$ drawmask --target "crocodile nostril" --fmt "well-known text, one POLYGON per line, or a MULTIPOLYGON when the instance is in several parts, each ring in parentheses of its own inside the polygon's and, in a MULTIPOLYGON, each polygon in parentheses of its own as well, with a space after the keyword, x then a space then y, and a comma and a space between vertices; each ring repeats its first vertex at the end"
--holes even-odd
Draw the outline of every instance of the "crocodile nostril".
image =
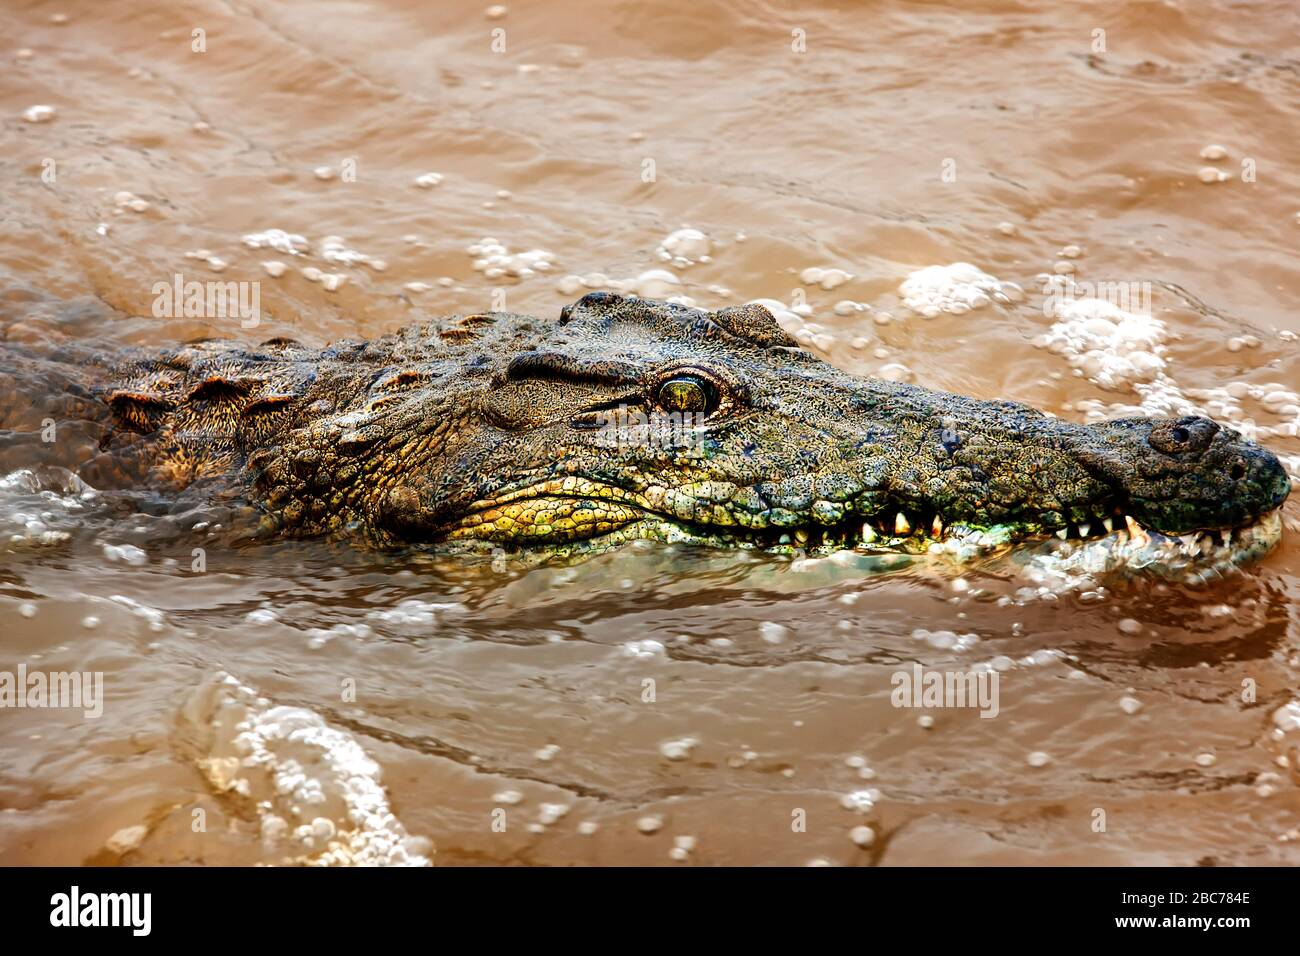
POLYGON ((1247 471, 1245 463, 1239 459, 1232 464, 1229 472, 1230 478, 1234 481, 1241 481, 1246 475, 1247 471))
POLYGON ((1183 418, 1160 421, 1153 425, 1147 439, 1151 447, 1163 453, 1173 455, 1190 452, 1199 452, 1209 447, 1214 437, 1220 430, 1218 425, 1210 419, 1193 416, 1183 418))

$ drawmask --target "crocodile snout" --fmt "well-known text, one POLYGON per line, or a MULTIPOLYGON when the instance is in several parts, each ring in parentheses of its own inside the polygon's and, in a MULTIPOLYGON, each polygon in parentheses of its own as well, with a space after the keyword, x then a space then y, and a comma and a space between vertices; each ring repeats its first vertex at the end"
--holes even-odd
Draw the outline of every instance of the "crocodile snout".
POLYGON ((1204 417, 1188 416, 1160 420, 1133 419, 1108 422, 1095 426, 1104 437, 1102 443, 1085 457, 1092 471, 1102 473, 1122 493, 1130 513, 1143 524, 1168 533, 1183 533, 1198 529, 1234 527, 1250 523, 1280 506, 1290 494, 1291 480, 1277 456, 1235 431, 1204 417))

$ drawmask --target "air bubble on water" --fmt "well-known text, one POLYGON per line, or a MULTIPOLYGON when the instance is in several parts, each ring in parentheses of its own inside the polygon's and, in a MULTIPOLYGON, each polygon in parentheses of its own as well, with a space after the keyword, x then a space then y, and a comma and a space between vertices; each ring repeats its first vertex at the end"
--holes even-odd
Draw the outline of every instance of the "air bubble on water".
POLYGON ((594 821, 582 821, 577 826, 577 832, 582 835, 587 836, 595 834, 599 829, 599 824, 594 821))
POLYGON ((37 612, 37 608, 36 605, 30 602, 25 602, 20 604, 18 610, 20 615, 25 618, 31 618, 35 616, 37 612))
POLYGON ((407 292, 420 293, 430 291, 433 287, 427 283, 418 281, 405 283, 403 287, 407 292))
POLYGON ((375 271, 383 272, 387 267, 386 262, 354 249, 348 248, 343 238, 336 235, 330 235, 322 238, 317 244, 317 252, 325 261, 346 266, 366 265, 375 271))
POLYGON ((770 644, 781 644, 786 640, 789 634, 789 628, 777 622, 765 621, 760 623, 759 628, 759 632, 763 641, 770 644))
POLYGON ((876 834, 872 827, 861 825, 850 829, 849 836, 853 843, 862 848, 866 848, 870 846, 874 843, 876 834))
POLYGON ((935 724, 935 720, 933 716, 929 715, 921 715, 917 720, 918 725, 923 729, 932 729, 935 724))
POLYGON ((1123 618, 1118 623, 1118 629, 1123 633, 1129 635, 1136 635, 1141 633, 1142 629, 1141 623, 1132 618, 1123 618))
POLYGON ((1018 229, 1016 225, 1009 221, 1002 221, 996 227, 998 232, 1005 236, 1014 236, 1018 234, 1018 229))
POLYGON ((683 761, 689 759, 693 750, 698 744, 698 739, 693 737, 687 737, 668 741, 661 744, 659 749, 661 756, 671 761, 683 761))
POLYGON ((1198 172, 1198 178, 1202 183, 1209 184, 1220 183, 1226 181, 1231 177, 1224 171, 1213 167, 1202 167, 1198 172))
POLYGON ((323 181, 332 180, 336 174, 333 168, 326 166, 320 166, 313 169, 313 173, 316 178, 323 181))
POLYGON ((23 119, 29 122, 36 123, 40 123, 47 122, 53 119, 56 114, 56 109, 52 106, 42 104, 38 104, 30 107, 23 111, 23 119))
POLYGON ((1224 159, 1228 156, 1228 152, 1226 148, 1221 145, 1216 144, 1212 144, 1204 147, 1199 153, 1200 158, 1211 161, 1220 161, 1224 159))
POLYGON ((414 180, 414 185, 423 189, 429 189, 440 185, 444 179, 444 175, 434 172, 427 172, 418 176, 414 180))
POLYGON ((1132 696, 1125 696, 1120 699, 1119 704, 1120 708, 1125 714, 1132 715, 1138 713, 1142 708, 1141 702, 1132 696))
POLYGON ((149 202, 128 191, 119 191, 113 197, 116 208, 120 212, 129 210, 139 213, 146 211, 149 207, 149 202))
POLYGON ((841 808, 862 813, 870 813, 874 808, 876 800, 880 792, 874 790, 858 790, 842 795, 840 799, 841 808))
POLYGON ((493 795, 492 799, 494 803, 508 805, 515 805, 521 803, 524 799, 524 794, 516 789, 501 791, 493 795))
POLYGON ((1208 768, 1212 766, 1217 762, 1217 757, 1213 754, 1208 752, 1204 752, 1197 755, 1194 762, 1200 767, 1204 768, 1208 768))
POLYGON ((254 249, 268 248, 286 255, 297 256, 305 254, 310 249, 310 243, 305 236, 288 232, 277 228, 243 235, 241 241, 247 246, 254 249))
POLYGON ((147 555, 143 550, 133 545, 117 545, 106 544, 102 545, 104 557, 109 561, 116 562, 120 561, 135 566, 141 566, 147 563, 147 555))
POLYGON ((539 822, 546 827, 554 824, 567 815, 571 808, 569 805, 556 803, 542 803, 539 808, 539 822))
POLYGON ((657 815, 646 815, 638 819, 636 825, 639 832, 648 835, 658 832, 662 827, 664 823, 663 818, 657 815))
POLYGON ((856 277, 852 274, 837 268, 808 267, 800 272, 800 281, 805 285, 817 285, 826 290, 833 290, 856 277))
POLYGON ((276 260, 270 260, 262 263, 264 269, 272 278, 277 278, 283 275, 287 269, 286 263, 276 260))
POLYGON ((467 247, 465 252, 473 258, 473 268, 489 279, 505 277, 516 278, 526 278, 536 273, 549 271, 554 265, 554 254, 542 249, 534 249, 512 254, 508 246, 489 236, 467 247))
POLYGON ((81 622, 84 629, 92 630, 98 627, 100 623, 100 619, 95 616, 91 615, 83 618, 81 622))
POLYGON ((498 5, 488 6, 484 12, 485 16, 489 19, 495 20, 504 18, 508 12, 508 8, 504 5, 498 5))
POLYGON ((666 647, 662 642, 652 639, 635 640, 624 643, 622 647, 624 653, 632 657, 643 659, 666 656, 666 647))
POLYGON ((549 762, 562 750, 558 744, 548 744, 534 752, 534 757, 541 762, 549 762))
POLYGON ((1029 753, 1026 760, 1030 767, 1042 767, 1047 765, 1051 761, 1051 757, 1046 752, 1038 751, 1029 753))
POLYGON ((889 363, 877 369, 876 376, 882 379, 898 382, 910 382, 915 380, 915 372, 907 366, 901 363, 889 363))
POLYGON ((702 231, 687 226, 675 231, 662 240, 657 250, 658 257, 665 261, 670 261, 681 269, 710 259, 712 247, 709 237, 702 231))
POLYGON ((267 608, 259 608, 246 613, 245 618, 249 623, 262 625, 272 623, 278 621, 278 615, 273 609, 267 608))
POLYGON ((639 297, 669 299, 678 294, 681 286, 680 280, 672 272, 662 269, 653 269, 640 273, 632 283, 632 289, 639 297))

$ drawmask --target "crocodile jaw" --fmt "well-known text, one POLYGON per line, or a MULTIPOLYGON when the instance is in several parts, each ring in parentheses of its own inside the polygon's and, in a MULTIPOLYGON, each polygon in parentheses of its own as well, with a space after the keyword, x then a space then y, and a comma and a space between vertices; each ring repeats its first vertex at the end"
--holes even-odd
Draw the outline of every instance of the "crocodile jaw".
POLYGON ((980 527, 889 509, 869 518, 849 518, 830 524, 808 522, 805 518, 792 525, 774 526, 753 516, 692 506, 707 521, 687 520, 660 510, 676 501, 671 494, 635 493, 601 483, 572 477, 529 485, 476 504, 436 537, 457 547, 471 550, 524 549, 558 556, 598 553, 638 540, 794 555, 826 555, 848 550, 867 554, 940 555, 963 561, 1020 546, 1048 544, 1078 565, 1123 564, 1136 568, 1224 569, 1263 557, 1281 537, 1280 506, 1243 525, 1168 534, 1144 526, 1131 516, 1118 514, 1052 529, 1029 523, 980 527))

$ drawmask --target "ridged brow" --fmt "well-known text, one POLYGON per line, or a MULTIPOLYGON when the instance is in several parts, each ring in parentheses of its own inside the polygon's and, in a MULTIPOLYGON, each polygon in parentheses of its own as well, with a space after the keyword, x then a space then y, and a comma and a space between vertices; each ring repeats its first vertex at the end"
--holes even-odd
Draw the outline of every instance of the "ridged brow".
POLYGON ((507 381, 518 381, 530 379, 555 380, 565 380, 579 383, 617 385, 638 385, 642 378, 642 370, 634 364, 615 360, 585 361, 565 354, 553 352, 527 352, 514 357, 507 366, 505 377, 507 381))

